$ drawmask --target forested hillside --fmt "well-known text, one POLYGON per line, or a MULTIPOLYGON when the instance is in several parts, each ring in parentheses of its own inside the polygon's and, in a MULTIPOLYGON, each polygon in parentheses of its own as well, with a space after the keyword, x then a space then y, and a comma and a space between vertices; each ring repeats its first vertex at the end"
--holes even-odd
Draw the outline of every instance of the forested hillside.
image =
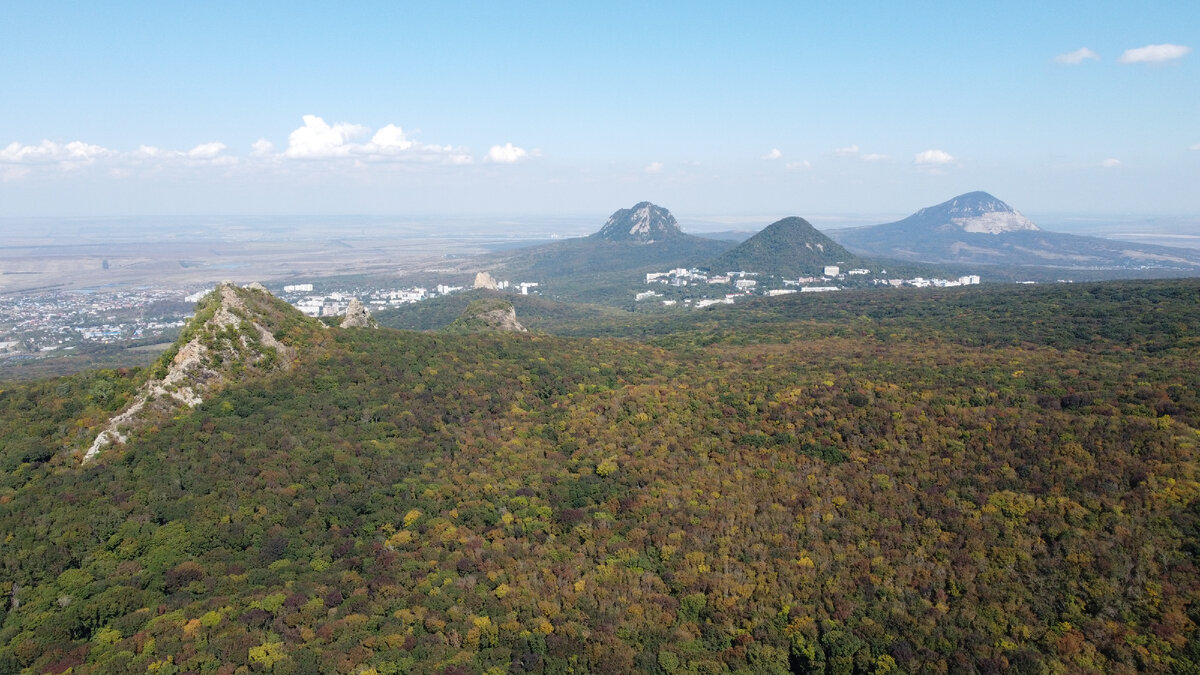
POLYGON ((134 394, 145 372, 101 371, 39 382, 0 385, 0 671, 91 673, 714 672, 1193 672, 1200 667, 1200 474, 1200 283, 1173 281, 903 294, 865 293, 818 299, 797 295, 669 320, 589 318, 578 330, 611 338, 509 333, 448 334, 329 328, 299 341, 292 371, 248 376, 81 466, 78 459, 104 421, 134 394))

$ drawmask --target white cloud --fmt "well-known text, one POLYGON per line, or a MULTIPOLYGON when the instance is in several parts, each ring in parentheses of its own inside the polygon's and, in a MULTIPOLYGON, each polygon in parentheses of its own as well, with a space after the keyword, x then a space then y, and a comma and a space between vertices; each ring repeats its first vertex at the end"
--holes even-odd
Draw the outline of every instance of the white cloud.
POLYGON ((849 146, 834 149, 833 154, 840 156, 851 156, 859 154, 859 147, 856 143, 849 146))
POLYGON ((1076 65, 1080 64, 1086 60, 1100 60, 1100 55, 1085 46, 1072 52, 1058 55, 1055 57, 1055 61, 1062 64, 1072 65, 1076 65))
POLYGON ((1191 146, 1190 145, 1190 150, 1195 151, 1200 151, 1200 143, 1198 143, 1191 146))
MULTIPOLYGON (((410 161, 456 165, 472 164, 473 158, 467 150, 452 145, 423 144, 413 140, 400 126, 389 124, 375 131, 367 143, 352 142, 372 131, 363 125, 344 123, 329 125, 320 116, 304 115, 304 125, 289 133, 288 146, 280 156, 291 159, 316 160, 339 160, 352 157, 360 168, 368 163, 410 161)), ((528 154, 524 149, 509 145, 495 146, 489 154, 489 161, 500 163, 511 163, 525 158, 528 154)), ((268 148, 255 143, 256 156, 265 156, 271 151, 257 152, 260 147, 268 148)))
POLYGON ((1118 60, 1122 63, 1160 63, 1181 58, 1193 50, 1188 46, 1169 44, 1158 44, 1156 45, 1148 45, 1144 47, 1126 50, 1118 60))
POLYGON ((885 161, 892 159, 889 155, 876 153, 871 153, 862 156, 862 160, 870 162, 885 161))
POLYGON ((951 154, 939 149, 929 149, 916 154, 914 158, 914 163, 920 165, 943 165, 952 163, 956 160, 951 154))
POLYGON ((389 124, 377 131, 371 139, 371 145, 376 147, 385 152, 392 151, 401 151, 410 149, 413 145, 413 141, 407 138, 403 130, 399 127, 393 124, 389 124))
POLYGON ((485 161, 495 163, 510 164, 515 163, 527 158, 528 153, 525 149, 514 146, 509 142, 502 146, 498 145, 492 146, 485 157, 485 161))
POLYGON ((799 160, 801 161, 789 162, 785 165, 785 169, 793 171, 810 169, 812 165, 808 160, 799 160))
POLYGON ((369 129, 360 125, 340 123, 330 126, 321 117, 314 115, 303 115, 304 126, 297 128, 289 134, 287 148, 284 152, 285 156, 293 158, 322 158, 346 156, 350 154, 352 149, 350 141, 367 133, 369 129))
POLYGON ((261 157, 268 156, 274 152, 274 144, 265 138, 261 138, 251 145, 251 156, 261 157))
POLYGON ((187 152, 187 157, 195 159, 214 159, 227 147, 224 143, 218 142, 211 142, 198 145, 187 152))
POLYGON ((655 161, 656 162, 652 162, 644 168, 644 172, 650 174, 656 174, 662 172, 664 167, 663 163, 655 161))
POLYGON ((1120 160, 1113 158, 1106 158, 1101 163, 1102 168, 1116 168, 1121 166, 1120 160))
POLYGON ((761 159, 766 160, 776 160, 782 158, 783 154, 778 148, 772 148, 769 152, 762 156, 761 155, 761 159))

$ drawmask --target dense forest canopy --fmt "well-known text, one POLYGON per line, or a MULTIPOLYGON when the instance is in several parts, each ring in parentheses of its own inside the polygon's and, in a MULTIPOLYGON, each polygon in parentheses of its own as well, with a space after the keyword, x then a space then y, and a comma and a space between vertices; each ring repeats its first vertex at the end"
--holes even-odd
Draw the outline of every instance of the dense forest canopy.
POLYGON ((792 296, 667 319, 561 315, 577 336, 318 329, 274 316, 278 337, 301 355, 291 370, 237 378, 199 406, 147 424, 87 465, 78 458, 105 420, 132 399, 148 372, 103 370, 0 388, 0 671, 97 673, 706 672, 1193 672, 1200 667, 1200 479, 1196 445, 1200 442, 1200 282, 1187 280, 915 293, 843 293, 838 299, 792 296))

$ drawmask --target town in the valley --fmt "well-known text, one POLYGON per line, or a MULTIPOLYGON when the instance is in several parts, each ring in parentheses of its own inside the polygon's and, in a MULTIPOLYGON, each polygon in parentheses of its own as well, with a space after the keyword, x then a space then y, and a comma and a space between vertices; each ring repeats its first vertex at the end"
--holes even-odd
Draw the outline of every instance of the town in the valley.
MULTIPOLYGON (((88 345, 149 345, 169 342, 177 336, 186 319, 193 314, 195 303, 211 289, 206 287, 185 290, 144 288, 113 290, 65 290, 28 294, 0 304, 0 361, 32 359, 69 351, 88 345)), ((637 307, 653 303, 668 307, 700 308, 718 304, 732 304, 742 298, 831 291, 868 287, 951 287, 981 283, 978 274, 953 279, 889 278, 885 270, 847 269, 826 265, 821 276, 781 278, 749 271, 713 273, 697 269, 678 268, 645 274, 646 290, 635 292, 632 299, 637 307)), ((476 288, 527 295, 542 292, 539 282, 499 280, 481 271, 472 283, 398 287, 342 284, 335 280, 269 285, 273 292, 305 314, 314 317, 343 315, 353 297, 375 312, 476 288)))

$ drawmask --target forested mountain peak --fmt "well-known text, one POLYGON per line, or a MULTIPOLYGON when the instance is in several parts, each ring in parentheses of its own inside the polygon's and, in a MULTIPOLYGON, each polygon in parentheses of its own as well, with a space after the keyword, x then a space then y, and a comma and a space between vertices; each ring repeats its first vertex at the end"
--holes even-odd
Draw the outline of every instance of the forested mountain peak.
POLYGON ((708 269, 716 271, 749 271, 790 276, 820 273, 823 265, 847 262, 856 259, 853 254, 817 230, 805 219, 793 216, 776 221, 735 248, 707 263, 708 269))
POLYGON ((231 282, 222 282, 198 303, 196 314, 185 326, 176 343, 163 354, 131 404, 107 423, 86 452, 84 462, 94 459, 108 444, 125 442, 128 432, 141 426, 150 419, 182 407, 191 408, 202 402, 208 394, 229 381, 252 374, 289 369, 297 357, 297 349, 289 342, 295 328, 314 327, 318 324, 273 296, 258 283, 241 289, 231 282))
POLYGON ((603 227, 592 237, 614 241, 630 241, 651 243, 683 234, 676 220, 668 210, 645 200, 629 209, 621 209, 613 213, 603 227))

